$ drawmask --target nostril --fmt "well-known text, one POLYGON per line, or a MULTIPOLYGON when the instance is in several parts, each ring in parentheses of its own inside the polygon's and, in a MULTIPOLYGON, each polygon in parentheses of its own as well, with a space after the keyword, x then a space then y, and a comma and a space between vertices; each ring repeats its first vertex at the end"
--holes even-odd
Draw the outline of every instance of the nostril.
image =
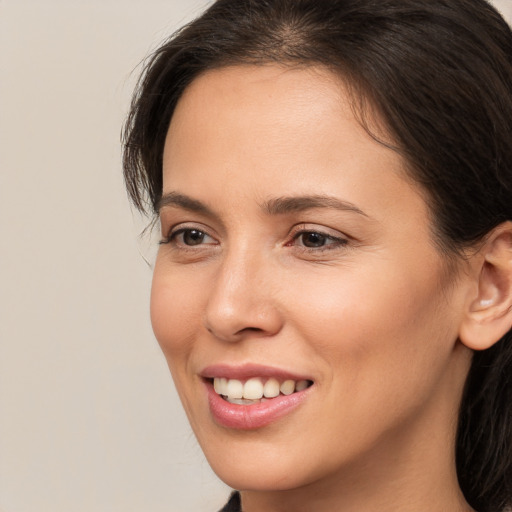
POLYGON ((254 327, 247 327, 237 332, 237 334, 241 334, 245 332, 253 333, 257 333, 264 332, 263 329, 254 327))
POLYGON ((238 308, 223 308, 221 304, 217 304, 212 300, 208 306, 203 319, 203 324, 207 331, 216 338, 223 341, 232 342, 236 342, 240 341, 246 337, 265 337, 274 335, 278 333, 282 327, 283 323, 283 319, 278 309, 271 305, 267 304, 247 303, 239 299, 238 308))

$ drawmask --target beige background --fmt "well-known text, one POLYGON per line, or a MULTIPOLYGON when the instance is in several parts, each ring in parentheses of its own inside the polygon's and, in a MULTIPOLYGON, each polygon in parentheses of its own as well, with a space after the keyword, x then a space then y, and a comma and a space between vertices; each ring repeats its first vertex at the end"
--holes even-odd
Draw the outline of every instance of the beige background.
MULTIPOLYGON (((164 360, 152 335, 148 315, 148 301, 151 272, 141 255, 152 259, 152 241, 137 241, 144 222, 130 210, 121 180, 119 134, 136 74, 130 74, 144 56, 175 28, 198 13, 209 2, 197 0, 0 0, 0 453, 0 510, 4 512, 213 512, 219 508, 229 491, 215 479, 195 442, 179 404, 164 360)), ((512 0, 496 0, 496 5, 512 20, 512 0)))

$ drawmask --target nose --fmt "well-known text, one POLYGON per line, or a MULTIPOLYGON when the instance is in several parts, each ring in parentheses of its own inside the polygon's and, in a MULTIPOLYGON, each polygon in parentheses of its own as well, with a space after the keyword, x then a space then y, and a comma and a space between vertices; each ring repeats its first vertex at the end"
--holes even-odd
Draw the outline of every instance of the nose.
POLYGON ((263 256, 247 252, 242 254, 240 250, 238 253, 226 258, 220 263, 219 268, 212 283, 204 317, 204 324, 207 330, 218 339, 227 342, 237 342, 249 337, 270 337, 276 334, 281 330, 283 323, 282 315, 278 306, 276 288, 278 279, 276 273, 278 269, 272 267, 269 263, 265 264, 263 256))

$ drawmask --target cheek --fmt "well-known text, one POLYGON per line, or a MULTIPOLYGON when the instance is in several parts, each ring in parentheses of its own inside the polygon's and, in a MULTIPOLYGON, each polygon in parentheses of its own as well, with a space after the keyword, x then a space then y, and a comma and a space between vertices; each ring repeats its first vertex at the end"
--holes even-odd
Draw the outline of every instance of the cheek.
POLYGON ((165 268, 165 264, 159 263, 158 258, 153 277, 151 293, 151 321, 155 336, 166 358, 170 368, 174 376, 186 360, 193 347, 195 334, 199 324, 201 299, 200 286, 187 286, 180 277, 179 273, 165 268))
POLYGON ((322 454, 319 467, 324 467, 327 460, 337 463, 336 453, 341 457, 350 452, 378 441, 385 432, 393 432, 408 418, 417 418, 420 410, 426 410, 432 397, 439 396, 438 390, 442 385, 443 377, 450 360, 456 334, 454 317, 445 306, 445 294, 437 288, 436 277, 432 272, 430 279, 418 278, 421 273, 408 273, 402 265, 395 269, 388 267, 387 273, 368 271, 362 274, 353 268, 337 281, 317 280, 314 289, 303 284, 294 289, 289 297, 307 297, 307 301, 294 299, 294 327, 297 339, 305 341, 308 345, 306 356, 319 370, 321 377, 318 383, 323 400, 315 414, 316 428, 332 434, 343 431, 352 444, 339 446, 339 450, 330 446, 327 451, 321 439, 311 434, 309 443, 315 447, 311 451, 322 454))
POLYGON ((177 391, 189 420, 193 423, 194 409, 191 398, 194 394, 190 377, 190 371, 191 357, 196 346, 197 332, 200 325, 202 297, 198 292, 202 288, 186 282, 180 273, 169 268, 157 259, 153 277, 151 296, 151 320, 154 333, 165 357, 177 391))
POLYGON ((384 379, 388 382, 405 382, 409 379, 422 380, 422 375, 433 374, 425 369, 429 367, 438 367, 449 358, 457 333, 457 324, 447 305, 446 293, 439 288, 437 271, 426 276, 417 269, 401 265, 382 267, 377 260, 372 266, 366 266, 364 272, 349 267, 334 281, 327 276, 316 279, 314 287, 303 282, 294 288, 288 302, 295 310, 293 314, 296 324, 296 330, 301 332, 316 355, 328 360, 332 369, 330 380, 342 378, 357 389, 361 389, 361 383, 384 379), (296 299, 307 296, 307 301, 296 299))

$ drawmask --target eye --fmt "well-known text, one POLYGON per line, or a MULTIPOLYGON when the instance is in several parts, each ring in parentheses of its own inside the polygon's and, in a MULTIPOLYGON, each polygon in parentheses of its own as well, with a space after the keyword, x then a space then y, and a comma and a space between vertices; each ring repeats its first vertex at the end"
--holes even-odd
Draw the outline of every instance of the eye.
POLYGON ((292 236, 292 241, 287 244, 289 246, 294 246, 305 251, 316 251, 314 252, 338 249, 348 244, 348 240, 341 236, 337 236, 320 231, 314 230, 301 229, 292 236))
POLYGON ((327 245, 333 241, 331 237, 328 236, 321 233, 315 232, 303 232, 297 236, 296 240, 300 241, 300 242, 304 247, 313 248, 323 247, 323 246, 327 245))
POLYGON ((176 235, 185 245, 191 246, 198 245, 202 244, 207 236, 206 233, 196 229, 187 229, 176 235))
POLYGON ((191 247, 209 244, 214 245, 218 243, 213 238, 205 232, 199 229, 193 228, 181 228, 171 232, 169 236, 159 242, 162 244, 166 244, 171 243, 177 246, 182 246, 191 247))

